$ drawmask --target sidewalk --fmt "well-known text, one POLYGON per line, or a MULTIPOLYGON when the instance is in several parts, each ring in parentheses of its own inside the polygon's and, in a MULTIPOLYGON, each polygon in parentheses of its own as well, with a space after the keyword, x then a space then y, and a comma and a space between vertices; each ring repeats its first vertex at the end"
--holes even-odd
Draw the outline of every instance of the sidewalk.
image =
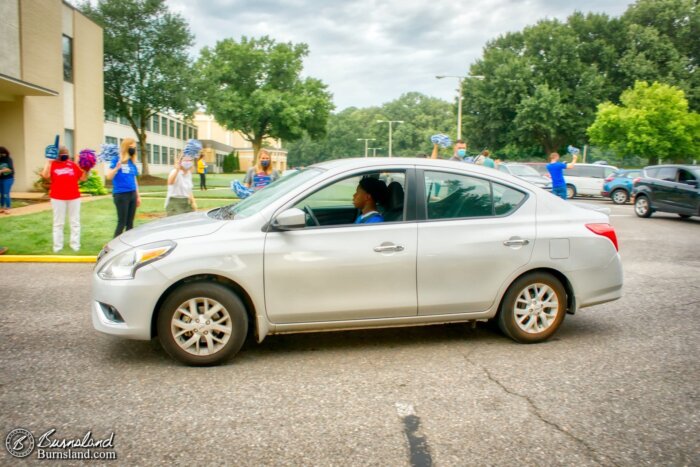
MULTIPOLYGON (((17 208, 12 208, 8 214, 0 215, 0 219, 7 217, 23 215, 50 210, 52 209, 49 197, 43 193, 27 192, 14 192, 10 195, 14 199, 46 200, 43 202, 17 208)), ((82 202, 88 202, 111 197, 111 195, 104 195, 102 196, 82 196, 81 198, 82 202)))

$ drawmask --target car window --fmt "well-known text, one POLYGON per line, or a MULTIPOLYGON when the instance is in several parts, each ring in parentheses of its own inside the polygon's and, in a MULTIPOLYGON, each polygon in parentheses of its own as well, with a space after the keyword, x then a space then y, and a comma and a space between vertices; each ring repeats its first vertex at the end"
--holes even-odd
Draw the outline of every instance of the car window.
POLYGON ((359 213, 353 203, 353 198, 362 177, 372 177, 378 179, 383 183, 385 200, 377 200, 377 211, 383 216, 383 222, 402 222, 405 218, 406 173, 402 171, 388 171, 384 172, 372 171, 351 176, 322 187, 296 203, 294 207, 305 211, 307 216, 307 227, 341 225, 354 223, 359 213), (315 219, 311 219, 312 213, 315 219))
POLYGON ((655 178, 662 180, 667 181, 675 182, 676 176, 677 168, 673 167, 661 167, 658 172, 655 178))
POLYGON ((606 178, 614 173, 617 170, 610 167, 604 167, 604 172, 603 177, 606 178))
POLYGON ((516 176, 540 176, 539 172, 533 168, 529 166, 523 165, 513 165, 509 167, 510 173, 516 176))
POLYGON ((499 165, 498 168, 498 170, 506 173, 510 173, 510 172, 507 166, 503 165, 499 165))
POLYGON ((630 171, 626 173, 625 176, 627 178, 633 179, 641 176, 641 171, 630 171))
POLYGON ((644 169, 645 177, 654 178, 656 178, 657 172, 658 174, 659 168, 657 167, 653 167, 649 168, 646 168, 644 169))
POLYGON ((526 197, 525 193, 519 191, 509 187, 495 183, 492 183, 495 215, 506 215, 516 210, 525 199, 526 197))
POLYGON ((686 183, 690 181, 697 181, 697 178, 689 171, 684 169, 680 169, 678 175, 678 182, 682 183, 686 183))
POLYGON ((428 219, 445 219, 493 216, 493 206, 490 182, 474 177, 438 172, 426 171, 425 176, 425 191, 427 198, 427 211, 428 219))

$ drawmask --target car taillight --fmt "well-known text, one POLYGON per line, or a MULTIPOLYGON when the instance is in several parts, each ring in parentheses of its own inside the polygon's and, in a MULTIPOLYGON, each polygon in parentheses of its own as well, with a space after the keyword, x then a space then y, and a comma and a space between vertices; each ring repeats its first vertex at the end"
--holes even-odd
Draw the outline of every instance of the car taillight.
POLYGON ((603 181, 608 182, 609 182, 613 181, 614 177, 615 176, 610 176, 608 177, 603 181))
POLYGON ((633 181, 633 186, 637 186, 636 185, 641 179, 639 176, 637 179, 636 177, 633 181))
POLYGON ((597 223, 595 224, 586 224, 587 228, 594 233, 605 237, 611 240, 617 251, 619 251, 618 243, 615 231, 613 227, 609 224, 605 223, 597 223))

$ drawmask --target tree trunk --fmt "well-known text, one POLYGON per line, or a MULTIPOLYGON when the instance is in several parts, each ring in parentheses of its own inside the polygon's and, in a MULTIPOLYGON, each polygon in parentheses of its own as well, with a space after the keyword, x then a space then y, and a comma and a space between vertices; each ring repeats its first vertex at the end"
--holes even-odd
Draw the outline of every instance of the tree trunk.
POLYGON ((260 150, 262 147, 262 138, 257 136, 251 141, 251 142, 253 146, 254 155, 253 164, 255 164, 257 160, 258 154, 260 150))
POLYGON ((142 171, 141 175, 150 175, 149 167, 148 162, 148 154, 146 150, 146 144, 147 136, 145 130, 141 129, 137 134, 139 140, 139 144, 141 156, 142 167, 142 171))

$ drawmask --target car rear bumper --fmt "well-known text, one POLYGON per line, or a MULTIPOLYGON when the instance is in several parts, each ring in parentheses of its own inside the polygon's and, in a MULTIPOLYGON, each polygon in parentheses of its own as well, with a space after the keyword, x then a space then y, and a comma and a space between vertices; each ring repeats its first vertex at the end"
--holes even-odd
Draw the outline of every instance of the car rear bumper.
POLYGON ((610 192, 608 191, 601 191, 601 193, 600 193, 602 197, 608 197, 610 196, 610 192))

